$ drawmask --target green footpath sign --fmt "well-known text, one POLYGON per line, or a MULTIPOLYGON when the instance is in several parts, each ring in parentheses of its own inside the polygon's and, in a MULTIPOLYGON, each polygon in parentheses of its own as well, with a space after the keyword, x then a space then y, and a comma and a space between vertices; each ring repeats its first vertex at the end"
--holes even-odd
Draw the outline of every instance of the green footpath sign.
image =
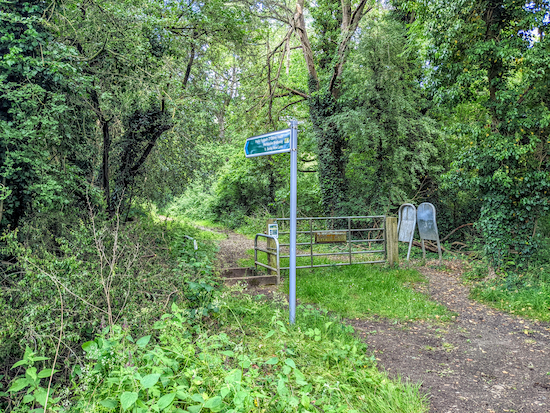
POLYGON ((247 158, 252 157, 268 155, 290 152, 291 149, 290 142, 291 129, 286 129, 281 131, 271 132, 266 134, 248 138, 245 145, 245 155, 247 158))

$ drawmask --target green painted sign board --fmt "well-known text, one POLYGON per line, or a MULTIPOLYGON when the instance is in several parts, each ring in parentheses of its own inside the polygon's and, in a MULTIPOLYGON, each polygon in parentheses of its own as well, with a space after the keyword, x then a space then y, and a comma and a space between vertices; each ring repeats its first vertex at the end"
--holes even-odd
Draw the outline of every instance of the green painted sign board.
POLYGON ((247 158, 252 157, 269 155, 290 152, 290 141, 291 129, 279 130, 281 131, 271 132, 266 134, 248 138, 245 145, 245 155, 247 158))

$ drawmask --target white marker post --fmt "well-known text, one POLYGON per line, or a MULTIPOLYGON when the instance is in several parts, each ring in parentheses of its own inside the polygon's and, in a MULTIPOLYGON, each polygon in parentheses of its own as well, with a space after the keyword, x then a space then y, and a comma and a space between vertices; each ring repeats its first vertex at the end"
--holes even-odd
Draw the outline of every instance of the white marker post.
POLYGON ((297 213, 297 127, 298 123, 295 119, 290 122, 290 129, 273 132, 254 137, 248 138, 245 144, 245 157, 252 157, 277 154, 280 153, 290 152, 290 253, 289 276, 289 320, 290 324, 295 324, 296 300, 296 233, 297 221, 296 217, 297 213))

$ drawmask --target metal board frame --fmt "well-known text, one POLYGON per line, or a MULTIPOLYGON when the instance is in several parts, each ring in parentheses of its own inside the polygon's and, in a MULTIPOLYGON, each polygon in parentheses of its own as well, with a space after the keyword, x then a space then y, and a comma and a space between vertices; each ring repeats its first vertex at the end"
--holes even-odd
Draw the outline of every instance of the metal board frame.
POLYGON ((416 228, 416 223, 417 213, 416 208, 413 204, 405 203, 400 206, 398 213, 398 240, 404 242, 408 242, 409 244, 407 255, 407 261, 409 261, 412 246, 414 237, 414 233, 416 228), (401 238, 401 232, 402 230, 406 231, 408 228, 404 228, 404 221, 412 221, 412 231, 411 229, 409 237, 406 237, 407 234, 404 234, 407 239, 403 240, 401 238), (413 212, 413 220, 405 220, 404 215, 406 208, 412 208, 413 212))
POLYGON ((425 203, 420 204, 417 210, 417 220, 419 232, 420 235, 423 254, 423 259, 427 258, 426 257, 425 243, 424 240, 435 240, 437 243, 440 264, 442 261, 442 254, 436 220, 436 211, 434 205, 428 202, 423 202, 425 203), (429 222, 433 223, 433 227, 431 227, 427 230, 423 229, 419 222, 429 222), (431 213, 433 217, 433 221, 425 219, 419 219, 421 215, 428 215, 431 213))

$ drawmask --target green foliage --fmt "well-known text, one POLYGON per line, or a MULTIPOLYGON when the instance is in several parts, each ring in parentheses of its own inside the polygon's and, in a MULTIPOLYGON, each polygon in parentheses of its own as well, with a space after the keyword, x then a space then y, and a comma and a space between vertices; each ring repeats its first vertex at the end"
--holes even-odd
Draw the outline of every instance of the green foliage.
POLYGON ((130 206, 127 202, 123 202, 125 198, 125 194, 134 190, 136 178, 143 174, 144 164, 146 159, 161 135, 172 127, 173 123, 168 114, 159 105, 154 102, 149 108, 143 109, 135 109, 127 118, 125 124, 125 131, 120 141, 118 150, 121 161, 115 174, 115 187, 111 204, 116 205, 120 212, 123 213, 128 210, 130 206))
POLYGON ((306 412, 317 407, 327 412, 360 411, 378 412, 387 411, 419 412, 426 409, 415 388, 409 385, 392 382, 374 368, 372 358, 365 355, 365 346, 354 338, 352 329, 311 308, 300 307, 296 328, 290 328, 283 320, 283 313, 272 305, 250 297, 232 299, 228 294, 220 298, 223 303, 221 312, 215 323, 198 325, 191 324, 189 311, 172 304, 172 313, 164 315, 156 325, 154 334, 135 340, 119 327, 84 344, 88 361, 80 374, 76 390, 77 395, 71 410, 91 412, 117 409, 144 412, 149 410, 171 412, 181 411, 246 412, 258 409, 270 412, 306 412))
POLYGON ((430 86, 437 101, 459 108, 468 102, 477 109, 477 115, 464 119, 452 131, 462 139, 463 149, 447 177, 447 186, 477 194, 482 204, 478 227, 484 236, 486 249, 494 265, 501 266, 512 254, 517 264, 525 265, 538 247, 535 228, 537 220, 548 211, 548 164, 547 157, 550 116, 547 91, 549 59, 547 36, 543 35, 548 27, 548 2, 543 0, 526 5, 509 0, 482 3, 466 0, 459 2, 406 2, 406 6, 418 13, 413 32, 424 45, 425 55, 430 64, 426 83, 430 86))
POLYGON ((326 76, 330 74, 333 67, 332 66, 337 53, 338 45, 342 35, 341 31, 342 15, 341 2, 337 0, 324 0, 317 3, 316 7, 310 9, 312 20, 313 33, 311 37, 312 47, 315 51, 316 63, 321 70, 323 75, 326 76))
POLYGON ((63 229, 65 236, 52 239, 23 225, 19 233, 10 233, 4 236, 2 253, 11 256, 16 264, 3 269, 3 280, 0 292, 0 308, 4 315, 0 326, 2 346, 0 356, 5 363, 13 364, 22 354, 26 344, 32 342, 43 356, 53 357, 61 329, 62 337, 59 359, 71 364, 79 358, 78 346, 103 328, 118 322, 130 325, 133 333, 148 329, 162 313, 163 308, 173 301, 185 302, 198 319, 216 308, 211 302, 215 293, 211 262, 214 250, 211 242, 199 240, 198 251, 184 235, 199 236, 199 231, 190 226, 174 221, 165 226, 143 220, 123 225, 103 221, 97 216, 63 229), (24 245, 16 241, 18 237, 27 241, 24 245))
POLYGON ((368 21, 369 29, 364 32, 355 52, 350 58, 343 75, 343 91, 341 101, 344 108, 341 113, 332 117, 347 138, 349 147, 346 174, 349 185, 347 200, 349 212, 356 215, 365 215, 368 210, 374 213, 384 213, 416 197, 427 176, 436 176, 442 169, 438 147, 441 133, 435 120, 426 114, 432 106, 421 89, 418 56, 406 50, 404 25, 386 14, 368 21))
POLYGON ((0 156, 2 184, 10 193, 0 206, 1 228, 16 228, 22 218, 33 210, 52 211, 71 202, 74 196, 82 197, 80 172, 80 166, 75 164, 73 155, 83 147, 75 145, 68 151, 64 150, 66 136, 61 125, 63 117, 67 110, 66 98, 58 89, 69 86, 66 77, 75 73, 68 62, 72 57, 72 51, 53 41, 50 33, 45 30, 42 16, 49 3, 37 1, 3 2, 0 17, 0 156))
POLYGON ((267 211, 277 211, 286 209, 276 204, 276 190, 289 184, 288 171, 287 154, 246 159, 241 148, 233 154, 230 164, 226 166, 221 174, 216 186, 216 197, 212 205, 212 211, 217 218, 222 220, 231 227, 239 226, 247 215, 252 215, 262 210, 267 211))
POLYGON ((313 96, 309 99, 310 107, 310 114, 316 138, 317 148, 319 182, 324 210, 326 214, 334 216, 345 215, 344 203, 347 195, 346 162, 345 152, 347 148, 347 141, 344 134, 338 128, 333 116, 338 115, 343 110, 329 90, 323 89, 319 91, 312 91, 313 96))

